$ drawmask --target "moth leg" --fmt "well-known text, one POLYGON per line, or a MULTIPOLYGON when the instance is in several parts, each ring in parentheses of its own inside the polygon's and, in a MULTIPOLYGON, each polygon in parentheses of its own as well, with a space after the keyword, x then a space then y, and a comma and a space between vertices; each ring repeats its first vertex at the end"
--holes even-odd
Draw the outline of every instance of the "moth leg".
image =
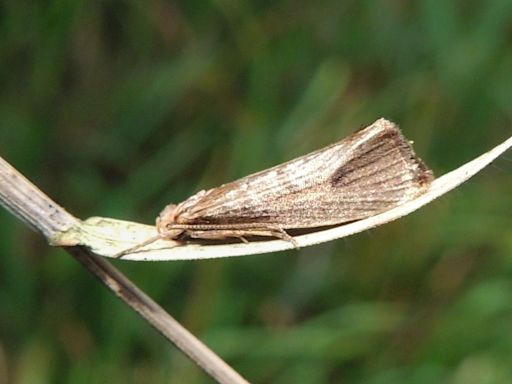
POLYGON ((293 246, 297 249, 301 248, 300 247, 297 241, 291 236, 282 228, 281 227, 277 227, 275 228, 271 228, 270 230, 274 237, 287 241, 293 244, 293 246))
POLYGON ((243 235, 234 236, 237 238, 241 241, 246 244, 250 243, 249 242, 243 235))
POLYGON ((221 240, 225 239, 232 238, 238 239, 244 243, 249 243, 245 236, 248 235, 253 235, 253 233, 249 231, 231 230, 185 230, 182 238, 189 238, 213 240, 221 240))
POLYGON ((185 230, 184 235, 190 238, 202 239, 221 240, 229 238, 235 238, 240 240, 244 243, 249 243, 246 237, 249 236, 254 236, 273 237, 290 242, 295 248, 299 248, 298 242, 283 229, 279 227, 261 227, 263 228, 245 229, 232 229, 228 230, 224 229, 200 230, 185 230))

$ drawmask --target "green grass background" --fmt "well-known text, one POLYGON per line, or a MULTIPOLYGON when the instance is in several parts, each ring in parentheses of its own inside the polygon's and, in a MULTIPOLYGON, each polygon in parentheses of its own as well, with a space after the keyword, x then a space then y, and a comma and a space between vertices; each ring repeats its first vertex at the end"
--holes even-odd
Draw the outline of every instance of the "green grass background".
MULTIPOLYGON (((512 131, 512 2, 507 0, 471 1, 318 1, 314 2, 221 0, 205 1, 49 1, 39 2, 2 2, 0 9, 0 154, 78 218, 100 215, 151 223, 166 203, 181 201, 201 188, 212 187, 327 145, 382 116, 398 122, 421 156, 439 176, 504 140, 512 131)), ((460 188, 404 219, 346 239, 290 252, 206 261, 156 263, 114 262, 117 266, 243 375, 254 383, 470 383, 512 383, 512 158, 510 152, 460 188)), ((48 247, 42 239, 1 208, 0 213, 0 383, 209 383, 209 379, 61 250, 48 247)))

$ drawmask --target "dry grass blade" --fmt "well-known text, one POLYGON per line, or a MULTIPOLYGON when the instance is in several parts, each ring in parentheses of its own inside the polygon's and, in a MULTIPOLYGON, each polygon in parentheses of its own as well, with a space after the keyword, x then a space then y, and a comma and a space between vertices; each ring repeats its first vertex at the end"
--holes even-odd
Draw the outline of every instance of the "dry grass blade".
MULTIPOLYGON (((180 324, 162 308, 105 259, 96 255, 88 249, 73 241, 63 242, 58 245, 63 247, 92 274, 96 277, 117 296, 185 354, 213 379, 220 383, 246 383, 248 382, 180 324)), ((51 243, 63 234, 72 232, 83 225, 81 221, 73 216, 47 196, 0 156, 0 204, 31 227, 42 234, 51 243)))
MULTIPOLYGON (((434 180, 424 194, 400 206, 375 216, 326 230, 296 237, 295 239, 300 247, 304 247, 345 237, 390 222, 406 215, 418 209, 460 185, 485 167, 512 146, 512 137, 493 149, 456 169, 434 180)), ((155 235, 156 231, 155 227, 137 223, 97 217, 93 217, 51 240, 56 245, 83 245, 88 247, 97 254, 110 257, 155 235)), ((258 254, 294 248, 291 243, 281 240, 231 244, 208 245, 190 244, 176 246, 175 242, 163 240, 159 240, 133 253, 123 256, 123 258, 136 261, 165 260, 180 260, 203 259, 258 254)))

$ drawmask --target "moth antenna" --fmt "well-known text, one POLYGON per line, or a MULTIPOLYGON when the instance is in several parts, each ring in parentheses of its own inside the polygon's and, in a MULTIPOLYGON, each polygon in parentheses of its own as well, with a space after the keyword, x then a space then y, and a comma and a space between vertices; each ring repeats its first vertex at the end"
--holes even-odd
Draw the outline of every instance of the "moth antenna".
POLYGON ((140 243, 130 248, 124 250, 113 255, 113 258, 120 258, 125 255, 130 253, 154 242, 163 238, 162 234, 159 233, 158 235, 151 237, 140 243))

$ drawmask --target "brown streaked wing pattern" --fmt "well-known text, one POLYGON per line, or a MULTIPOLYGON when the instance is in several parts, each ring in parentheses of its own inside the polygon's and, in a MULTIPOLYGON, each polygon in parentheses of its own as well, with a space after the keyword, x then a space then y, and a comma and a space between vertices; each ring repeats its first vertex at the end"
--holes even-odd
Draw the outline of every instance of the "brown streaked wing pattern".
POLYGON ((181 209, 176 222, 183 224, 205 224, 213 226, 231 224, 277 225, 282 228, 308 228, 336 224, 361 219, 394 207, 416 196, 432 178, 432 174, 414 153, 411 147, 395 125, 381 118, 373 124, 330 146, 288 162, 193 196, 181 204, 181 209))

